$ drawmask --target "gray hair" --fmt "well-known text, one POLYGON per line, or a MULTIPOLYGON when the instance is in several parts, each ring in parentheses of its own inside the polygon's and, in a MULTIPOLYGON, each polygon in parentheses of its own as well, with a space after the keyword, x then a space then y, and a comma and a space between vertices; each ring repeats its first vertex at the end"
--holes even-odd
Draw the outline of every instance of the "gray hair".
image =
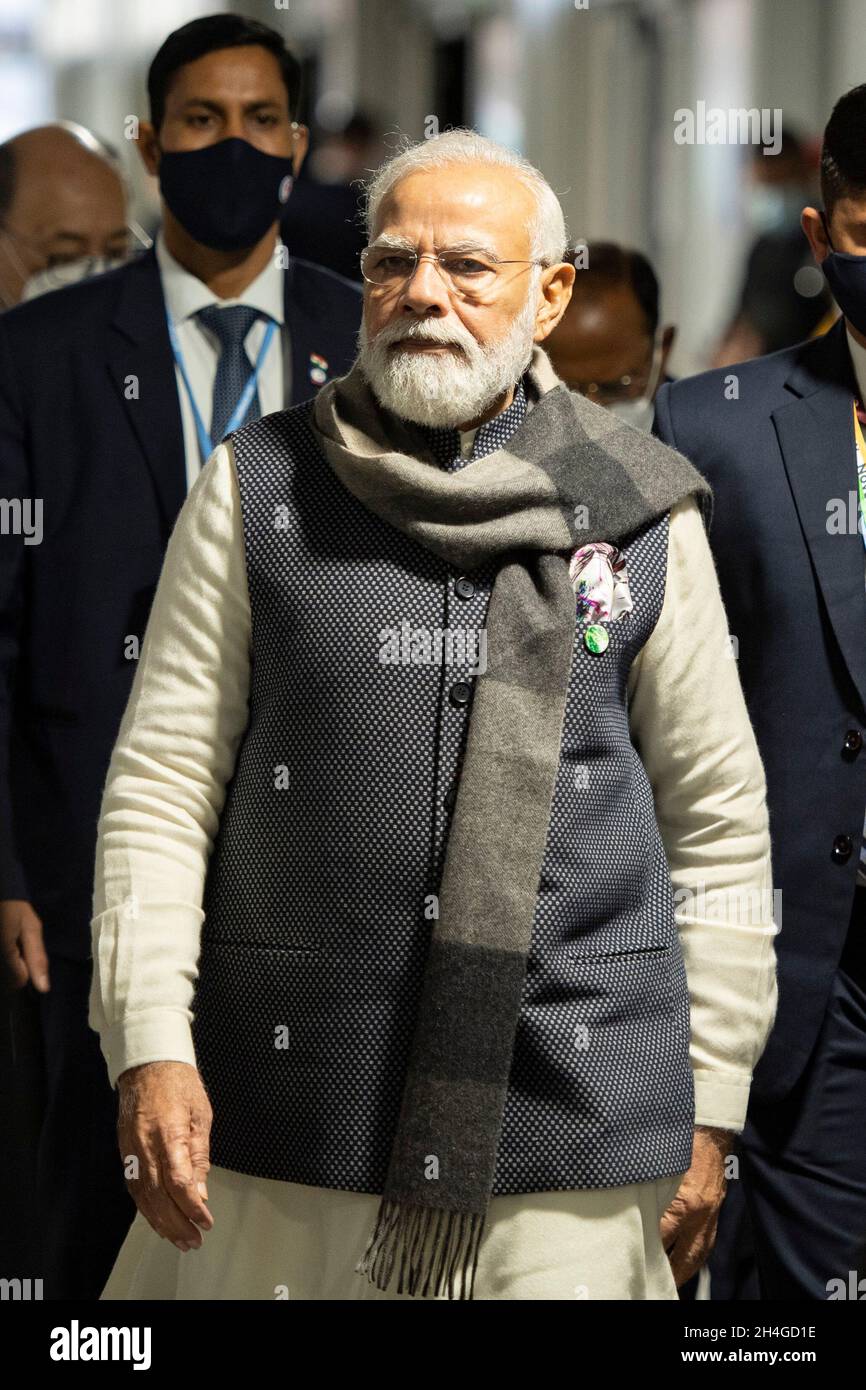
POLYGON ((456 128, 416 143, 405 140, 402 148, 375 173, 366 185, 366 234, 371 235, 381 203, 400 180, 415 172, 457 164, 486 164, 510 169, 535 198, 536 214, 529 229, 533 256, 548 266, 564 260, 567 244, 567 236, 563 212, 557 196, 543 175, 522 155, 470 129, 456 128))

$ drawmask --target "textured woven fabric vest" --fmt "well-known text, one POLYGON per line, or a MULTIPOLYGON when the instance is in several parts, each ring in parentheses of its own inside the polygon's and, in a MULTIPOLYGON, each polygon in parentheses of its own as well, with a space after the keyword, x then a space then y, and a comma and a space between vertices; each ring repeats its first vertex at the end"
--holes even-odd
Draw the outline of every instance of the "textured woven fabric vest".
MULTIPOLYGON (((197 1059, 213 1104, 212 1162, 237 1172, 318 1186, 381 1194, 395 1130, 475 679, 483 664, 483 630, 494 572, 462 574, 365 509, 339 482, 313 441, 308 404, 258 420, 232 436, 241 500, 252 625, 250 713, 208 869, 193 1030, 197 1059)), ((694 1114, 687 985, 668 872, 648 779, 629 734, 626 687, 630 666, 662 612, 669 520, 664 515, 624 546, 635 611, 609 626, 609 648, 595 655, 576 637, 557 779, 493 1188, 494 1194, 615 1186, 680 1173, 690 1165, 694 1114)))

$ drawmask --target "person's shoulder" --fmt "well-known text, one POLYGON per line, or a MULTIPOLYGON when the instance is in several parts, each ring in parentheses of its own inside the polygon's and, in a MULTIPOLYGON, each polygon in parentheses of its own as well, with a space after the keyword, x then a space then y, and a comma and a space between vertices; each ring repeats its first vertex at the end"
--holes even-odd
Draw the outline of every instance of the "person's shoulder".
POLYGON ((673 380, 663 388, 671 401, 679 405, 689 402, 709 406, 717 402, 721 408, 732 399, 744 400, 744 387, 749 388, 748 399, 757 399, 754 388, 760 388, 764 409, 775 387, 781 392, 784 384, 810 344, 806 342, 782 349, 776 352, 673 380))
POLYGON ((127 285, 133 277, 139 279, 149 271, 137 260, 61 288, 53 290, 20 304, 3 314, 0 323, 12 342, 25 345, 29 340, 42 341, 49 335, 56 343, 58 338, 78 338, 91 343, 94 330, 110 322, 127 285))

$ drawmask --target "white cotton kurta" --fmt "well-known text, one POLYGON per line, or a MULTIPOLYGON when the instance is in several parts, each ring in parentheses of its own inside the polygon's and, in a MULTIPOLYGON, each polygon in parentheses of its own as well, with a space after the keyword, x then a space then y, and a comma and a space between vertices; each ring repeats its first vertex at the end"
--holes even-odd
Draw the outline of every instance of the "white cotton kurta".
MULTIPOLYGON (((199 950, 204 876, 248 713, 250 621, 240 502, 231 448, 222 444, 201 472, 174 527, 128 704, 109 768, 100 821, 94 902, 91 1025, 98 1030, 112 1085, 130 1067, 162 1059, 196 1064, 190 1025, 199 950)), ((769 842, 763 771, 741 691, 711 554, 695 502, 689 497, 672 509, 665 599, 659 621, 633 666, 629 680, 631 731, 648 773, 678 903, 677 920, 689 981, 697 1124, 742 1130, 753 1068, 766 1042, 776 1008, 769 842)), ((354 1270, 375 1221, 378 1196, 256 1178, 213 1167, 207 1184, 214 1223, 200 1249, 182 1253, 136 1217, 102 1297, 113 1299, 384 1299, 407 1296, 377 1290, 354 1270)), ((614 1188, 492 1197, 480 1250, 475 1296, 482 1299, 674 1299, 677 1295, 657 1226, 679 1183, 675 1177, 614 1188)))

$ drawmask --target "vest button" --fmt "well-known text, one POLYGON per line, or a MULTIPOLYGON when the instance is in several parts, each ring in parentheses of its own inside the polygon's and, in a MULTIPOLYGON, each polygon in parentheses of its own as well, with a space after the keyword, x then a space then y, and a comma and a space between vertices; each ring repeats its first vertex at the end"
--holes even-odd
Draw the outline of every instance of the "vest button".
POLYGON ((853 757, 862 749, 863 739, 861 732, 856 730, 850 730, 846 733, 843 746, 843 753, 853 757))
POLYGON ((449 688, 449 699, 452 704, 459 707, 467 705, 471 699, 472 693, 472 688, 467 682, 456 682, 449 688))
POLYGON ((444 797, 444 805, 447 810, 452 810, 456 801, 457 791, 457 784, 455 783, 448 789, 444 797))
POLYGON ((832 853, 833 861, 841 864, 846 862, 850 857, 853 850, 853 842, 850 836, 846 835, 839 835, 834 839, 832 853))
POLYGON ((475 585, 472 580, 464 576, 460 576, 455 582, 454 588, 457 595, 464 599, 468 599, 474 596, 475 592, 475 585))

